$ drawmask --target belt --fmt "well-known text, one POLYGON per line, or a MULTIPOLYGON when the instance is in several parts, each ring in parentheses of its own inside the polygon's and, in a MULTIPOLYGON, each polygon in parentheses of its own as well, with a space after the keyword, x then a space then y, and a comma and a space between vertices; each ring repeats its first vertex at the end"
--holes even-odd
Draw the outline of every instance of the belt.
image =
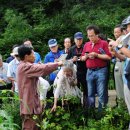
POLYGON ((89 70, 95 71, 99 70, 103 68, 106 68, 106 65, 105 67, 101 67, 93 68, 89 68, 89 70))

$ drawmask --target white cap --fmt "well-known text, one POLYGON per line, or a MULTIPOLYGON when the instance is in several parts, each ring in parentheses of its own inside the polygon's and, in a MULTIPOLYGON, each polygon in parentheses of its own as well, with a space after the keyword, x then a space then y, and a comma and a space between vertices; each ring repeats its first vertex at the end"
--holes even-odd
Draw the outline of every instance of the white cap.
POLYGON ((18 55, 18 48, 20 47, 16 47, 12 50, 14 51, 9 55, 13 56, 18 55))

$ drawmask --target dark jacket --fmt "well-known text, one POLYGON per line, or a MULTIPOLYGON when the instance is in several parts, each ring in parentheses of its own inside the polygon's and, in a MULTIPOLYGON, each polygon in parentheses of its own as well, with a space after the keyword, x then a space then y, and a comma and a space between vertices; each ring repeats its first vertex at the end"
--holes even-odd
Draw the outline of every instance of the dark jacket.
MULTIPOLYGON (((68 55, 66 59, 70 59, 74 57, 75 56, 80 57, 82 53, 83 49, 83 46, 80 47, 82 48, 77 48, 77 46, 75 45, 73 46, 69 49, 68 55)), ((84 74, 82 73, 86 74, 87 69, 86 68, 86 63, 82 61, 78 61, 73 63, 77 66, 77 73, 80 74, 84 74)))

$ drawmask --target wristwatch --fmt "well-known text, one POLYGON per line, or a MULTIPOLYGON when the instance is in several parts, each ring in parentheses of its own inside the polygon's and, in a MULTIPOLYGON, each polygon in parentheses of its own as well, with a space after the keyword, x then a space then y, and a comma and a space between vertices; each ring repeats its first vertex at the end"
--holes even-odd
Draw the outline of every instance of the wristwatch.
POLYGON ((117 47, 119 50, 123 47, 123 44, 118 44, 117 47))

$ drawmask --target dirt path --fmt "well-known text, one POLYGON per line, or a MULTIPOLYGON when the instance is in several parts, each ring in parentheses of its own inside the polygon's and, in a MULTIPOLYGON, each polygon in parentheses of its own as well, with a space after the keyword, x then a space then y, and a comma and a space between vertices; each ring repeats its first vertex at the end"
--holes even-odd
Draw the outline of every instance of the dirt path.
MULTIPOLYGON (((116 91, 114 90, 109 90, 108 93, 109 97, 108 106, 111 106, 112 107, 116 105, 116 91)), ((96 106, 98 106, 98 98, 96 96, 96 106)))

